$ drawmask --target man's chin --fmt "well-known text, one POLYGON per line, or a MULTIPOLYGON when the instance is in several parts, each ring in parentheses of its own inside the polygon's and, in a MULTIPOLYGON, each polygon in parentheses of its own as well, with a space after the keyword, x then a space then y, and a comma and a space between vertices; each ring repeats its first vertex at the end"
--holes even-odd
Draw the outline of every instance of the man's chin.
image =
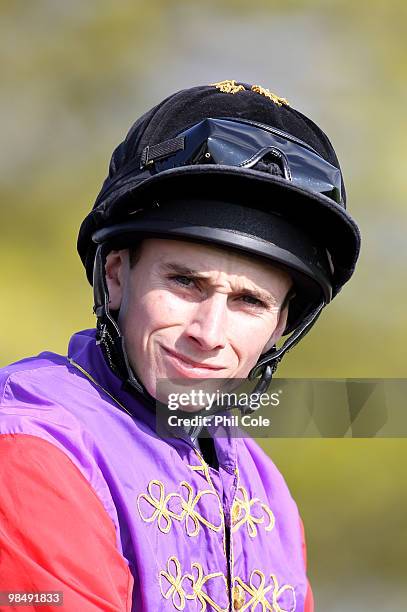
POLYGON ((180 410, 191 413, 195 413, 201 410, 208 410, 208 407, 218 403, 221 396, 226 393, 231 393, 241 385, 242 380, 235 378, 202 378, 178 377, 176 378, 158 378, 153 393, 151 393, 161 404, 168 405, 176 403, 180 410))

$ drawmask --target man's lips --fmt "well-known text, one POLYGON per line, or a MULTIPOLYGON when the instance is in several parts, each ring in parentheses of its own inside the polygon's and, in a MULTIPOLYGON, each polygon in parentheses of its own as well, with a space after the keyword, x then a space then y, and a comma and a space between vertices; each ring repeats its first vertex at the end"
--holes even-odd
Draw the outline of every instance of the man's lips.
POLYGON ((195 370, 218 371, 224 369, 224 366, 218 366, 212 365, 207 363, 197 362, 186 356, 180 354, 175 351, 164 346, 162 346, 165 352, 176 362, 182 367, 191 370, 195 370))

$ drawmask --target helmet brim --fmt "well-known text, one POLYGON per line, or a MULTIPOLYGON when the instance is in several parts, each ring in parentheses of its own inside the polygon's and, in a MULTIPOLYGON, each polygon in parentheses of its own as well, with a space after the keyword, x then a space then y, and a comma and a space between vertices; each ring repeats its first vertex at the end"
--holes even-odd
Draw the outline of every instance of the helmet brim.
MULTIPOLYGON (((285 179, 254 170, 243 168, 208 164, 196 166, 186 166, 167 170, 141 181, 130 177, 108 195, 103 205, 110 223, 128 218, 128 214, 154 201, 169 199, 192 197, 196 199, 220 199, 243 204, 248 207, 279 214, 285 219, 315 238, 319 244, 328 250, 333 266, 333 294, 334 296, 353 273, 360 250, 360 235, 358 227, 344 207, 325 196, 307 191, 294 185, 285 179)), ((92 234, 98 227, 93 223, 92 234)), ((101 227, 106 225, 101 218, 101 227)))

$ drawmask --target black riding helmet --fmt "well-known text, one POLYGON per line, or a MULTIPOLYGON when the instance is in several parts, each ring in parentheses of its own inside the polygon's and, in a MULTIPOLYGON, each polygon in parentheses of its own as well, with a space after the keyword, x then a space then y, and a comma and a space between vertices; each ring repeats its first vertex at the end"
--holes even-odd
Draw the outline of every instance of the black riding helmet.
POLYGON ((338 292, 352 274, 359 254, 360 238, 358 227, 346 210, 346 196, 340 167, 332 145, 326 136, 312 121, 288 105, 287 101, 260 87, 232 81, 225 81, 213 85, 196 87, 173 94, 136 121, 125 139, 114 151, 106 180, 92 210, 82 223, 78 240, 78 250, 95 294, 95 310, 98 320, 98 336, 111 367, 137 390, 146 393, 130 368, 114 313, 109 312, 104 266, 107 253, 113 249, 135 246, 139 240, 149 237, 198 241, 234 249, 267 260, 289 272, 294 282, 295 297, 291 300, 285 334, 291 333, 281 350, 274 348, 262 356, 249 377, 262 374, 261 386, 264 391, 279 360, 309 329, 325 306, 338 292))

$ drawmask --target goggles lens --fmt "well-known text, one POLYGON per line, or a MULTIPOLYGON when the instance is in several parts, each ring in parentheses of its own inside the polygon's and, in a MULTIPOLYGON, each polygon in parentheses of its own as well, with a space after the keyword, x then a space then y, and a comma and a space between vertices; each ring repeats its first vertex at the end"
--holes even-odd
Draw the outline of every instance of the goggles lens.
POLYGON ((309 146, 298 139, 265 125, 228 118, 230 119, 206 119, 185 131, 172 140, 148 147, 144 150, 142 166, 153 166, 156 172, 187 165, 212 164, 248 168, 269 172, 270 163, 278 167, 280 176, 307 191, 326 196, 338 203, 342 202, 340 170, 325 160, 309 146), (256 168, 259 161, 264 163, 256 168))

